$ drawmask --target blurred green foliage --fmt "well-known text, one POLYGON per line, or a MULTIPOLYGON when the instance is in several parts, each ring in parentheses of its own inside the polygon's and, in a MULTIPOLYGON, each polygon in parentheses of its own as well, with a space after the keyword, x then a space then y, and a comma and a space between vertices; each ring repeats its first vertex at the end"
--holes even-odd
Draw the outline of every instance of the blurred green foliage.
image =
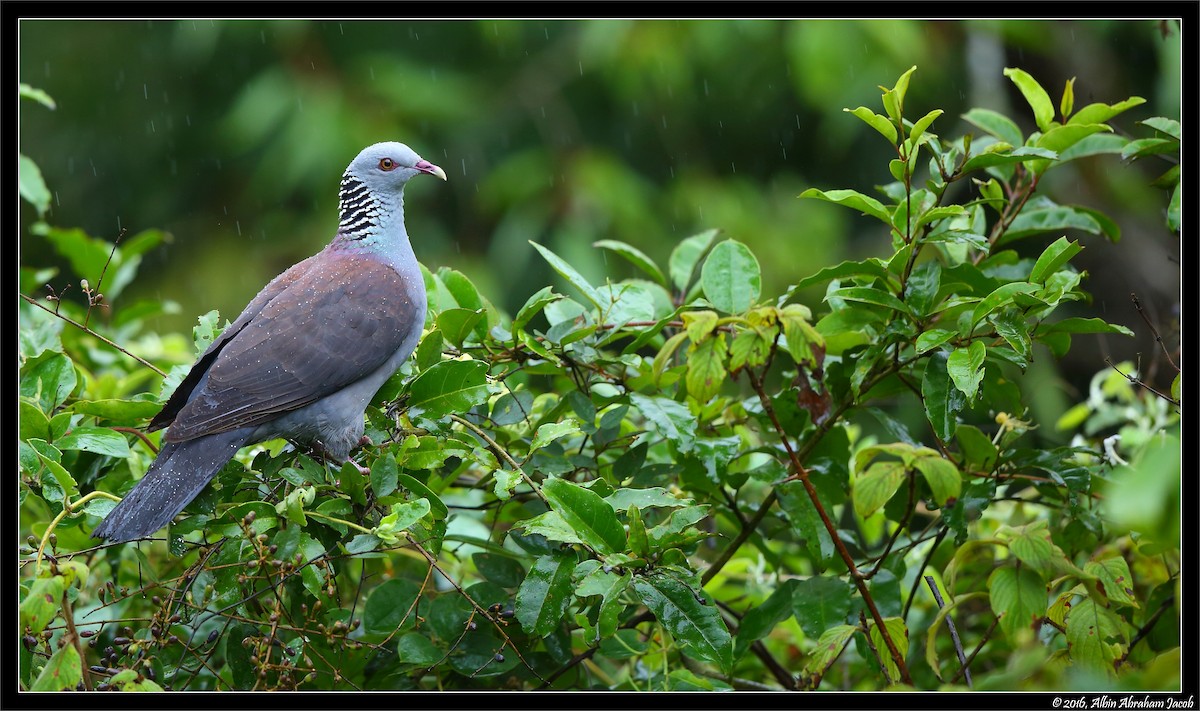
MULTIPOLYGON (((336 224, 336 183, 350 156, 379 140, 403 140, 448 171, 450 190, 412 189, 410 227, 423 263, 460 269, 510 313, 528 298, 527 284, 545 283, 550 274, 526 240, 548 245, 597 281, 607 272, 592 242, 617 236, 661 260, 681 237, 714 226, 751 247, 764 263, 764 289, 775 291, 841 259, 870 255, 883 234, 831 206, 794 198, 808 186, 846 185, 867 193, 884 181, 857 120, 836 111, 874 101, 876 88, 918 63, 926 80, 913 89, 912 104, 945 108, 944 132, 969 105, 1007 111, 1020 97, 999 70, 1020 65, 1053 87, 1078 74, 1080 104, 1143 95, 1161 116, 1179 115, 1179 32, 1152 21, 632 21, 28 21, 21 23, 20 78, 58 99, 54 113, 23 101, 20 143, 31 147, 53 195, 50 222, 111 240, 123 229, 161 228, 172 236, 170 248, 156 251, 128 298, 167 298, 182 307, 154 325, 177 331, 211 308, 234 313, 271 277, 326 243, 336 224)), ((1092 170, 1089 164, 1057 177, 1063 186, 1113 201, 1116 221, 1157 224, 1162 198, 1130 171, 1092 170)), ((49 244, 22 233, 23 262, 40 266, 57 263, 49 244)), ((1114 290, 1140 289, 1167 319, 1176 295, 1138 279, 1114 290)), ((1109 317, 1133 327, 1133 320, 1115 303, 1109 317)), ((1130 111, 1124 129, 1151 113, 1130 111)), ((1078 388, 1099 365, 1092 357, 1078 388)), ((1144 261, 1168 249, 1164 247, 1134 257, 1144 261)), ((1121 275, 1095 273, 1101 284, 1121 275)))

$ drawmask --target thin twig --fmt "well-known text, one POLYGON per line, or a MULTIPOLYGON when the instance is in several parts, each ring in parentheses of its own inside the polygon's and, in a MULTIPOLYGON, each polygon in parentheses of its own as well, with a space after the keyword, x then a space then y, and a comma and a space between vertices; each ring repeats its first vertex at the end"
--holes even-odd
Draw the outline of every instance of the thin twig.
POLYGON ((1152 631, 1159 619, 1165 612, 1175 601, 1174 595, 1170 595, 1163 600, 1159 607, 1143 625, 1134 636, 1123 655, 1116 661, 1115 666, 1118 668, 1127 660, 1134 647, 1152 631))
POLYGON ((973 651, 967 658, 965 664, 962 666, 951 680, 951 684, 956 684, 970 666, 976 656, 987 642, 997 626, 999 621, 999 617, 993 617, 992 622, 973 651))
MULTIPOLYGON (((955 625, 951 617, 948 613, 945 618, 950 632, 954 647, 962 669, 965 675, 966 682, 969 688, 973 688, 973 684, 967 663, 958 633, 955 625)), ((924 580, 930 589, 939 608, 940 609, 944 608, 944 602, 934 579, 933 575, 924 575, 924 580)))
POLYGON ((1170 403, 1176 407, 1181 407, 1181 402, 1159 391, 1134 375, 1126 374, 1113 364, 1110 358, 1106 356, 1105 361, 1113 370, 1127 379, 1131 384, 1142 387, 1162 399, 1170 403))
POLYGON ((500 458, 505 460, 514 470, 518 472, 535 493, 549 506, 549 503, 541 489, 514 459, 510 456, 506 450, 497 443, 483 430, 466 419, 456 414, 451 414, 450 418, 466 427, 486 442, 486 443, 500 458))
POLYGON ((929 564, 937 549, 949 531, 949 526, 943 526, 939 531, 935 538, 934 542, 921 564, 919 568, 903 610, 902 617, 907 623, 908 614, 914 599, 924 570, 929 564))
POLYGON ((73 611, 67 591, 64 591, 61 602, 64 618, 66 624, 68 641, 75 646, 80 658, 82 677, 85 689, 89 691, 93 690, 92 682, 89 671, 89 666, 86 660, 81 640, 75 628, 73 611))
POLYGON ((22 298, 29 303, 59 318, 81 330, 93 336, 139 362, 152 370, 161 376, 165 377, 166 373, 142 358, 129 352, 128 350, 72 319, 46 307, 40 303, 35 299, 24 294, 20 294, 22 298))
POLYGON ((408 541, 428 562, 433 569, 437 570, 479 614, 489 621, 504 640, 506 645, 511 648, 525 667, 540 681, 546 681, 524 658, 516 645, 504 630, 501 621, 496 620, 469 595, 465 591, 454 579, 443 570, 433 555, 410 534, 406 532, 404 534, 408 541))
POLYGON ((1156 341, 1163 352, 1168 362, 1177 373, 1180 372, 1180 368, 1174 361, 1162 338, 1153 323, 1143 309, 1141 304, 1136 294, 1131 292, 1131 299, 1138 313, 1142 318, 1150 329, 1156 341))
POLYGON ((903 655, 887 630, 882 616, 867 586, 865 578, 858 569, 852 556, 841 539, 836 526, 830 518, 809 476, 808 470, 803 466, 786 433, 763 386, 762 380, 747 369, 751 384, 781 440, 787 453, 794 473, 792 477, 797 478, 803 485, 809 498, 847 568, 851 579, 867 607, 894 662, 904 683, 911 684, 912 680, 903 655))

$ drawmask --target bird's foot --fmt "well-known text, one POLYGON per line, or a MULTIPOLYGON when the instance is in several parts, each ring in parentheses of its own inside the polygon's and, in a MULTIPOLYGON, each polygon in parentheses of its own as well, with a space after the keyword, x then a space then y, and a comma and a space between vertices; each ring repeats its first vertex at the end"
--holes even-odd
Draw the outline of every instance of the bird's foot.
POLYGON ((361 475, 366 476, 370 476, 370 470, 369 468, 359 464, 351 459, 352 460, 346 460, 355 467, 359 471, 361 475))

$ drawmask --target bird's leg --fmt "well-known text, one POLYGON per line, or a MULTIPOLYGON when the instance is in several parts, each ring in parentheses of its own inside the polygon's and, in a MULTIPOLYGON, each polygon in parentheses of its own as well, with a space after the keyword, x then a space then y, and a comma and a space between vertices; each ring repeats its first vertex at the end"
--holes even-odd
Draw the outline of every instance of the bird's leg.
MULTIPOLYGON (((339 465, 344 462, 331 454, 320 440, 313 440, 305 446, 311 456, 327 462, 339 465)), ((364 466, 360 465, 351 458, 348 457, 343 461, 352 464, 364 477, 370 474, 370 469, 364 466)), ((365 443, 372 443, 365 435, 360 439, 359 446, 361 446, 365 443)))

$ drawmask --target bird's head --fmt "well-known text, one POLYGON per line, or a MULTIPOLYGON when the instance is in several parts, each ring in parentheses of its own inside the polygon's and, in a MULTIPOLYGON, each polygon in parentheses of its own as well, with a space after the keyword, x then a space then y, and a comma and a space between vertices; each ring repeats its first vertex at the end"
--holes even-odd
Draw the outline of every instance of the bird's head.
POLYGON ((346 177, 352 177, 360 181, 373 191, 384 193, 399 191, 408 180, 421 173, 437 176, 443 180, 448 179, 443 169, 423 159, 414 151, 406 145, 396 142, 382 142, 370 146, 361 151, 346 169, 346 177))

